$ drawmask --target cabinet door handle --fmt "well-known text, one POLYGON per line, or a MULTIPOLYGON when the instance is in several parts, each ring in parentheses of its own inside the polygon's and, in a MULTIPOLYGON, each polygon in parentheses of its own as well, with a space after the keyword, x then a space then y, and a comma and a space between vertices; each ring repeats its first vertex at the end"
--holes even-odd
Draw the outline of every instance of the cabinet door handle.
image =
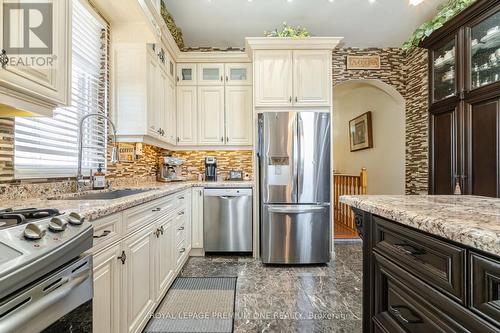
POLYGON ((158 229, 160 228, 156 229, 155 233, 154 231, 153 233, 158 239, 160 235, 160 229, 158 229))
POLYGON ((5 69, 5 68, 9 61, 9 57, 7 56, 6 51, 5 49, 2 49, 0 55, 0 63, 2 68, 5 69))
POLYGON ((223 82, 223 76, 221 76, 220 79, 221 82, 223 82))
POLYGON ((298 102, 298 98, 296 96, 295 98, 295 102, 298 102))
POLYGON ((121 257, 120 255, 117 259, 121 260, 122 264, 126 264, 125 263, 127 257, 124 251, 122 251, 121 257))
POLYGON ((401 305, 397 305, 395 306, 389 306, 389 312, 393 315, 400 321, 406 324, 410 324, 423 323, 423 320, 414 313, 411 309, 406 306, 401 305), (404 317, 401 312, 400 310, 405 310, 415 319, 409 319, 404 317))
POLYGON ((228 76, 226 76, 226 82, 230 81, 229 80, 228 76))
POLYGON ((291 104, 292 100, 292 96, 289 97, 289 101, 291 104))
POLYGON ((159 229, 159 230, 162 236, 164 233, 164 228, 162 225, 159 229))
POLYGON ((177 142, 180 142, 180 138, 178 136, 176 139, 177 142))
POLYGON ((409 244, 403 243, 396 243, 398 244, 394 244, 394 245, 397 249, 405 254, 413 256, 422 255, 426 253, 427 252, 423 249, 418 249, 409 244))
POLYGON ((105 230, 99 235, 93 235, 94 240, 95 239, 102 238, 107 236, 112 232, 109 230, 105 230))
POLYGON ((176 78, 177 82, 181 81, 180 80, 178 74, 176 78))
POLYGON ((224 142, 224 138, 222 136, 221 138, 221 142, 224 142))
POLYGON ((226 142, 229 142, 229 137, 226 137, 226 142))

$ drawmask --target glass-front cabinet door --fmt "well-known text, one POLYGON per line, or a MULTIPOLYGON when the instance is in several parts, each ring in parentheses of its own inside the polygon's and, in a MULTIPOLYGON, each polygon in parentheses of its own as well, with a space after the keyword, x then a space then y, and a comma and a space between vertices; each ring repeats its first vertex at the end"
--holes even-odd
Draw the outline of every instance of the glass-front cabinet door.
POLYGON ((178 85, 196 85, 197 83, 197 65, 195 64, 177 64, 177 76, 176 80, 178 85))
POLYGON ((198 64, 198 85, 224 85, 224 64, 198 64))
POLYGON ((500 81, 500 11, 496 13, 476 24, 471 26, 469 35, 471 48, 470 53, 470 86, 471 90, 493 83, 500 81))
POLYGON ((225 64, 225 81, 226 85, 252 85, 252 67, 251 63, 231 63, 229 64, 225 64))
POLYGON ((455 96, 457 92, 457 70, 456 72, 457 62, 456 51, 457 47, 455 38, 440 47, 433 50, 432 55, 432 102, 437 102, 455 96))

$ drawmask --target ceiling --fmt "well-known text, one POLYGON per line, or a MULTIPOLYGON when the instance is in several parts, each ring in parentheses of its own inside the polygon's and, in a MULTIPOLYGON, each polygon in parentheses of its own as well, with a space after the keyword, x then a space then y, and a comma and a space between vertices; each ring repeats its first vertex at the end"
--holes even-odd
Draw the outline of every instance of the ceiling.
POLYGON ((186 46, 191 47, 244 47, 244 37, 256 37, 263 36, 263 32, 280 28, 283 22, 293 25, 306 26, 313 36, 325 36, 344 37, 344 46, 353 47, 400 47, 419 25, 433 17, 437 11, 436 7, 448 1, 444 0, 426 0, 417 6, 409 5, 408 0, 332 0, 270 0, 164 0, 177 25, 182 29, 186 46))

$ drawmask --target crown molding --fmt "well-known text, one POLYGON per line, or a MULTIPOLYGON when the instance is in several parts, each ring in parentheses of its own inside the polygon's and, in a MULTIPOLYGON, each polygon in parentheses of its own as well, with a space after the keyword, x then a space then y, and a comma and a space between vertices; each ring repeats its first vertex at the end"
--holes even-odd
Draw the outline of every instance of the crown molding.
POLYGON ((245 45, 246 51, 249 57, 252 57, 253 51, 258 50, 299 50, 303 49, 312 50, 333 50, 338 46, 343 39, 343 37, 311 37, 303 38, 281 37, 247 37, 245 40, 245 45))

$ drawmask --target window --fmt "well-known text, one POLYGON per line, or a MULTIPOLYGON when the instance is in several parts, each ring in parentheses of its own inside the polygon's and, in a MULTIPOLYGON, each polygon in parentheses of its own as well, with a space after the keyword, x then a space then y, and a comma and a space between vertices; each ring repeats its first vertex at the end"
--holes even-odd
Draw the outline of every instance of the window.
MULTIPOLYGON (((78 128, 81 117, 91 113, 96 113, 107 115, 109 90, 108 63, 109 28, 106 22, 84 1, 74 0, 73 5, 72 30, 72 99, 71 106, 55 110, 53 118, 40 117, 22 118, 16 118, 15 125, 15 152, 14 159, 15 179, 31 178, 70 177, 76 176, 78 153, 78 128)), ((95 170, 100 163, 105 168, 107 149, 107 124, 104 120, 91 117, 86 120, 83 130, 83 152, 82 167, 85 175, 91 169, 95 170)))

